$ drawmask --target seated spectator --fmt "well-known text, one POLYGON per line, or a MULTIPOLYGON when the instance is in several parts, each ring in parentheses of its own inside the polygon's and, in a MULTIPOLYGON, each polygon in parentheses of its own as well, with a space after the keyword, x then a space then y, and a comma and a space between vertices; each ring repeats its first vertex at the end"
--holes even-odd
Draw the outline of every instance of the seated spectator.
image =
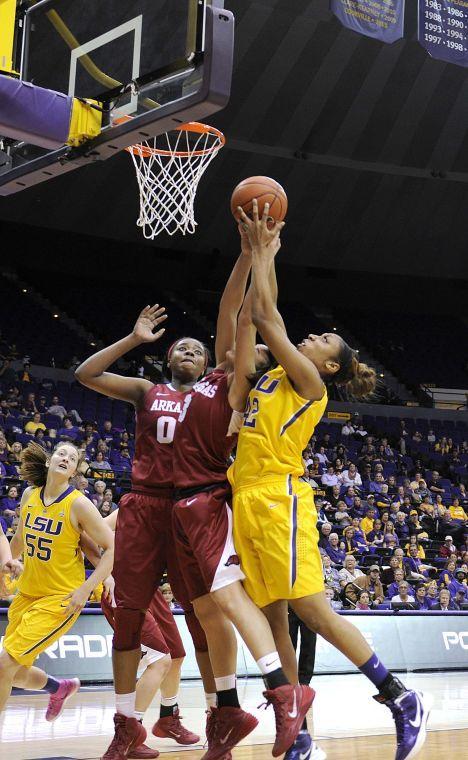
POLYGON ((382 472, 376 472, 373 479, 370 483, 370 489, 369 489, 371 493, 380 494, 382 490, 382 486, 384 483, 384 478, 382 472))
POLYGON ((360 424, 354 434, 354 437, 358 439, 363 439, 367 437, 369 433, 365 429, 364 425, 360 424))
MULTIPOLYGON (((368 536, 374 528, 375 512, 374 508, 371 506, 367 508, 366 516, 360 521, 360 526, 366 537, 368 540, 368 536)), ((382 545, 383 543, 383 536, 382 538, 382 545)))
POLYGON ((423 502, 432 503, 432 498, 431 493, 428 488, 426 482, 421 478, 419 481, 418 486, 413 491, 413 501, 418 504, 420 504, 423 502))
POLYGON ((316 481, 319 483, 321 482, 322 468, 319 462, 319 460, 314 457, 313 464, 307 468, 308 472, 308 478, 316 481))
POLYGON ((338 570, 332 566, 330 558, 326 553, 322 558, 323 568, 323 573, 324 577, 325 585, 334 589, 339 592, 341 588, 338 570))
POLYGON ((368 534, 367 532, 366 538, 369 544, 375 547, 381 548, 384 544, 384 536, 382 528, 382 523, 380 519, 374 519, 372 529, 368 534))
POLYGON ((353 486, 357 488, 362 487, 362 480, 360 475, 357 469, 355 464, 350 463, 347 469, 342 472, 341 480, 342 484, 346 487, 353 486))
POLYGON ((460 503, 464 508, 468 507, 468 493, 466 489, 466 486, 462 483, 461 482, 458 486, 459 500, 460 503))
POLYGON ((340 480, 336 474, 332 465, 329 465, 325 473, 323 473, 321 477, 321 481, 322 485, 328 488, 333 487, 331 486, 339 485, 340 480))
POLYGON ((329 498, 330 506, 331 510, 336 511, 338 503, 341 501, 341 494, 340 496, 341 489, 340 485, 334 485, 331 489, 331 493, 328 498, 329 498))
POLYGON ((70 417, 64 417, 63 422, 63 427, 57 431, 57 437, 59 441, 74 441, 80 437, 80 432, 76 426, 74 426, 70 417))
POLYGON ((440 611, 458 610, 459 607, 456 603, 452 601, 449 589, 440 589, 439 594, 439 599, 437 603, 433 605, 432 610, 442 610, 440 611))
POLYGON ((444 569, 441 572, 439 576, 439 585, 443 584, 447 589, 450 584, 454 578, 455 571, 456 567, 456 560, 455 555, 453 558, 451 557, 446 561, 444 569))
POLYGON ((342 473, 344 469, 343 461, 342 461, 339 457, 334 460, 334 465, 335 473, 340 476, 342 473))
POLYGON ((338 565, 342 565, 344 561, 345 557, 344 545, 340 546, 339 538, 337 533, 330 533, 328 544, 325 550, 331 560, 333 566, 338 565))
POLYGON ((335 589, 327 586, 325 588, 325 595, 331 607, 336 611, 342 609, 343 605, 341 601, 338 597, 335 589))
POLYGON ((350 487, 347 487, 345 492, 343 496, 343 500, 347 506, 348 510, 352 509, 352 508, 354 504, 354 500, 356 493, 353 486, 348 486, 350 487))
POLYGON ((429 429, 427 436, 427 441, 432 444, 436 442, 436 438, 432 429, 429 429))
POLYGON ((106 486, 105 482, 101 480, 97 480, 94 484, 94 492, 91 496, 91 500, 95 505, 99 509, 103 501, 104 495, 105 489, 106 491, 106 486))
POLYGON ((360 496, 355 496, 354 499, 352 509, 352 514, 357 517, 364 517, 367 511, 366 506, 367 508, 366 502, 363 502, 360 496))
POLYGON ((114 502, 114 496, 113 492, 111 488, 107 487, 105 491, 104 492, 104 499, 110 502, 111 506, 111 510, 112 512, 118 509, 118 504, 114 502))
POLYGON ((407 581, 400 581, 398 588, 398 594, 391 597, 391 602, 402 603, 408 604, 414 602, 415 600, 413 596, 409 594, 409 585, 407 581))
POLYGON ((439 591, 438 586, 436 580, 432 580, 426 583, 426 596, 428 603, 431 607, 438 602, 438 595, 439 591))
POLYGON ((37 411, 42 415, 46 414, 48 413, 48 409, 45 396, 41 395, 37 404, 37 411))
POLYGON ((412 580, 415 579, 425 580, 428 575, 428 571, 432 569, 432 566, 422 562, 418 555, 418 547, 412 544, 409 548, 409 557, 405 558, 406 575, 412 580))
POLYGON ((127 445, 123 444, 118 452, 113 452, 111 457, 112 465, 114 468, 120 471, 131 471, 132 465, 130 454, 129 450, 127 445))
POLYGON ((391 535, 394 539, 397 546, 399 545, 399 540, 397 535, 395 531, 395 527, 394 523, 390 520, 385 524, 384 529, 384 542, 387 543, 388 541, 387 537, 391 535))
POLYGON ((424 528, 419 521, 419 516, 417 510, 410 510, 408 520, 409 538, 415 537, 417 539, 427 539, 428 535, 424 528))
POLYGON ((468 594, 467 575, 465 570, 461 568, 457 568, 454 573, 454 577, 448 586, 448 590, 450 591, 452 598, 455 598, 457 594, 459 595, 458 602, 461 598, 462 602, 468 602, 468 594))
POLYGON ((34 435, 34 440, 47 451, 51 451, 52 447, 52 444, 49 438, 48 439, 44 433, 48 432, 41 429, 37 429, 34 435))
POLYGON ((460 504, 460 500, 457 498, 452 498, 452 505, 448 509, 452 521, 461 525, 465 525, 468 519, 468 517, 463 508, 460 504))
POLYGON ((380 567, 376 564, 369 568, 367 575, 363 575, 355 580, 355 585, 356 585, 369 593, 372 603, 376 605, 381 604, 384 600, 384 593, 382 583, 380 579, 380 567))
POLYGON ((376 497, 375 501, 376 505, 379 509, 389 508, 391 504, 391 499, 388 492, 388 484, 382 483, 380 492, 376 494, 376 497))
POLYGON ((347 555, 352 555, 360 553, 360 548, 358 542, 355 537, 355 532, 354 527, 351 525, 345 528, 343 532, 343 539, 345 551, 347 555))
POLYGON ((325 549, 328 544, 329 537, 332 531, 332 524, 328 522, 324 522, 321 526, 319 530, 320 534, 319 539, 319 547, 325 550, 325 549))
POLYGON ((111 420, 105 420, 102 427, 100 431, 100 435, 101 439, 107 443, 111 443, 114 438, 114 432, 111 420))
POLYGON ((91 493, 90 491, 88 478, 81 474, 77 474, 74 479, 74 484, 76 489, 80 491, 89 498, 91 493))
POLYGON ((325 467, 328 466, 329 460, 326 454, 325 449, 322 445, 316 454, 317 459, 318 459, 320 464, 325 467))
POLYGON ((351 421, 347 421, 341 430, 341 435, 346 437, 349 436, 354 435, 355 431, 355 427, 353 425, 351 421))
POLYGON ((31 374, 31 369, 30 365, 27 361, 23 366, 23 370, 19 371, 17 375, 19 382, 26 383, 30 383, 34 382, 34 378, 31 374))
POLYGON ((395 532, 400 542, 401 542, 409 538, 409 528, 406 522, 406 516, 404 512, 399 511, 396 517, 395 528, 395 532))
POLYGON ((414 545, 417 549, 417 557, 422 560, 424 560, 426 556, 423 546, 419 543, 418 536, 414 534, 409 536, 409 541, 404 547, 404 551, 406 552, 406 556, 410 557, 409 548, 414 545))
POLYGON ((415 601, 416 609, 424 611, 428 611, 433 607, 430 601, 427 596, 426 586, 422 583, 416 586, 415 593, 415 601))
POLYGON ((6 496, 0 499, 0 514, 4 519, 8 527, 11 527, 17 508, 20 503, 18 488, 15 486, 9 486, 6 496))
POLYGON ((7 461, 8 457, 8 445, 5 437, 1 435, 0 440, 0 461, 5 463, 7 461))
POLYGON ((446 558, 458 555, 457 554, 457 548, 454 543, 451 535, 445 535, 444 543, 441 547, 439 551, 439 555, 446 558))
POLYGON ((37 412, 33 414, 33 419, 27 422, 24 426, 25 432, 29 434, 34 435, 37 430, 40 429, 44 431, 46 430, 46 426, 41 420, 41 413, 37 412))
POLYGON ((394 596, 398 594, 398 589, 401 582, 405 580, 405 572, 403 568, 398 567, 393 570, 393 578, 392 582, 388 584, 386 591, 386 596, 390 599, 394 596))
POLYGON ((450 452, 451 448, 445 436, 444 436, 434 445, 434 450, 442 454, 447 454, 450 452))
POLYGON ((368 546, 367 545, 366 535, 361 527, 361 519, 358 517, 353 517, 351 524, 354 529, 354 537, 359 540, 364 547, 368 546))
POLYGON ((355 609, 365 611, 370 611, 370 598, 369 594, 366 590, 362 590, 358 593, 358 597, 355 609))
POLYGON ((52 398, 52 402, 47 411, 51 414, 59 417, 63 420, 64 417, 67 416, 67 412, 64 406, 60 403, 59 398, 56 394, 52 398))
POLYGON ((397 483, 395 475, 389 475, 387 480, 389 481, 387 482, 388 488, 388 495, 391 497, 392 501, 397 492, 397 483))
POLYGON ((90 468, 98 470, 111 470, 112 468, 108 461, 105 460, 103 453, 99 451, 97 452, 94 460, 89 463, 90 468))
POLYGON ((441 487, 440 482, 440 476, 438 471, 433 470, 430 481, 428 485, 429 489, 433 495, 441 495, 445 494, 445 489, 441 487))
POLYGON ((103 518, 107 517, 113 510, 112 509, 112 503, 110 499, 103 496, 103 499, 101 504, 99 508, 100 513, 103 518))
POLYGON ((34 392, 27 393, 27 395, 23 403, 23 414, 28 415, 33 415, 39 411, 36 404, 36 396, 34 392))
POLYGON ((351 582, 346 585, 342 591, 341 596, 343 603, 343 609, 355 609, 358 599, 358 589, 356 589, 354 582, 351 582))
POLYGON ((347 554, 345 558, 343 568, 339 572, 340 585, 344 588, 347 584, 354 581, 359 577, 363 575, 363 573, 357 566, 355 557, 351 554, 347 554))
POLYGON ((453 598, 454 603, 461 609, 462 609, 461 605, 466 604, 468 600, 464 592, 460 590, 458 590, 453 598))

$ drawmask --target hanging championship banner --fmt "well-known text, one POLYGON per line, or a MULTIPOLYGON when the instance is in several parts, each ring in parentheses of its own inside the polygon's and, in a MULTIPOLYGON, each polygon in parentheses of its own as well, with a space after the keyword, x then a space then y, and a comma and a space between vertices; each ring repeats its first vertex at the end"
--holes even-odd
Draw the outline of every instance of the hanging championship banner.
POLYGON ((420 43, 433 58, 466 67, 468 66, 468 0, 419 0, 418 13, 418 38, 420 43))
POLYGON ((386 43, 392 43, 404 36, 404 0, 330 0, 330 9, 345 27, 363 35, 374 38, 386 43))

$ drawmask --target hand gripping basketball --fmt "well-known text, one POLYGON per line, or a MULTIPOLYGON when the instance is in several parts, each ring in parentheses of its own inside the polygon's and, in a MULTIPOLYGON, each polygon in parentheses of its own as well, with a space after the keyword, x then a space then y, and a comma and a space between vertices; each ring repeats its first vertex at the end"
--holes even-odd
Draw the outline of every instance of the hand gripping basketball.
POLYGON ((249 239, 252 248, 257 252, 264 252, 274 257, 281 247, 280 234, 285 224, 284 222, 274 222, 272 225, 269 204, 265 203, 263 209, 263 213, 260 219, 257 199, 253 199, 252 204, 252 219, 247 215, 241 207, 238 207, 238 214, 242 225, 249 239))

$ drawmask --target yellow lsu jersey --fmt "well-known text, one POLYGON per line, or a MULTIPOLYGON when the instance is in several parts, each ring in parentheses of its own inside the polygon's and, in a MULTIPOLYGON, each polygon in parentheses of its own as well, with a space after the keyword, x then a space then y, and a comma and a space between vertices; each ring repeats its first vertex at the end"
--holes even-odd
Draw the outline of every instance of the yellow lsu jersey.
POLYGON ((19 591, 27 596, 34 597, 67 594, 81 585, 85 579, 84 563, 79 544, 81 534, 71 525, 70 514, 72 504, 81 493, 71 486, 54 502, 46 507, 43 501, 43 488, 35 487, 31 492, 21 511, 23 525, 24 555, 24 571, 19 580, 19 591))
POLYGON ((326 388, 321 399, 317 401, 304 399, 296 392, 284 369, 279 366, 261 376, 254 389, 250 392, 244 416, 244 422, 239 434, 236 458, 228 473, 229 479, 234 491, 239 488, 259 485, 260 481, 277 479, 287 475, 298 476, 303 474, 302 454, 316 426, 324 414, 328 400, 326 388))

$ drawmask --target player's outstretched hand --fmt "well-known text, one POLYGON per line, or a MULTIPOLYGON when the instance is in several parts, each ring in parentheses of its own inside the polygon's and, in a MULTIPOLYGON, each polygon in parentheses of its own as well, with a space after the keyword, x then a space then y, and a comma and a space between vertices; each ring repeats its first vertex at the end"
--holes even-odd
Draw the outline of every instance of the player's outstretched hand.
POLYGON ((19 577, 23 571, 23 567, 22 563, 18 560, 13 559, 4 563, 2 569, 2 573, 10 575, 11 581, 19 577))
POLYGON ((66 596, 63 601, 62 606, 64 610, 64 615, 67 616, 73 615, 81 611, 87 602, 89 595, 89 591, 82 586, 77 589, 66 596), (68 604, 65 608, 65 606, 68 601, 68 604))
POLYGON ((165 312, 165 307, 160 307, 158 303, 152 306, 147 306, 143 309, 138 318, 133 329, 133 334, 140 342, 154 342, 160 338, 165 332, 165 328, 157 329, 158 325, 167 319, 167 315, 165 312))
POLYGON ((238 225, 238 229, 241 239, 241 251, 244 256, 251 256, 252 252, 250 241, 246 230, 240 221, 238 225))
POLYGON ((273 221, 269 214, 270 205, 265 203, 262 217, 259 216, 257 199, 254 199, 252 205, 252 219, 246 214, 240 206, 238 208, 240 223, 247 235, 252 249, 257 253, 267 254, 271 256, 276 255, 281 245, 279 238, 285 223, 273 221))

